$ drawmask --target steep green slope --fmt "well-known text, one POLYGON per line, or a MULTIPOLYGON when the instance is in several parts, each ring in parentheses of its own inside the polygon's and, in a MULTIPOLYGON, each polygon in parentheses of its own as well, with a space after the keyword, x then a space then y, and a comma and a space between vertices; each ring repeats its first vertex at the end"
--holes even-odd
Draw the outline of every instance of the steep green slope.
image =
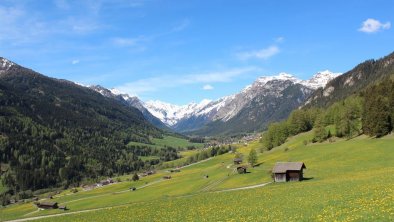
POLYGON ((148 142, 150 136, 156 137, 161 136, 161 132, 145 120, 143 116, 137 109, 129 108, 112 99, 106 98, 91 90, 68 81, 50 78, 15 64, 10 68, 0 71, 0 163, 10 163, 10 169, 3 176, 5 183, 14 191, 30 189, 34 190, 54 186, 67 185, 80 182, 83 178, 96 178, 101 175, 110 175, 139 169, 145 164, 135 155, 128 153, 126 144, 131 141, 148 142))

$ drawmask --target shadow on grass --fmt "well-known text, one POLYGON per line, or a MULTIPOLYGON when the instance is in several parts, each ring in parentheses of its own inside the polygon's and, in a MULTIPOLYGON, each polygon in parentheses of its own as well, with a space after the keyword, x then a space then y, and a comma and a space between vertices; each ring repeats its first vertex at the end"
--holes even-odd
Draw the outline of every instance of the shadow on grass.
POLYGON ((258 163, 252 166, 254 167, 258 167, 264 163, 265 162, 262 162, 258 163))

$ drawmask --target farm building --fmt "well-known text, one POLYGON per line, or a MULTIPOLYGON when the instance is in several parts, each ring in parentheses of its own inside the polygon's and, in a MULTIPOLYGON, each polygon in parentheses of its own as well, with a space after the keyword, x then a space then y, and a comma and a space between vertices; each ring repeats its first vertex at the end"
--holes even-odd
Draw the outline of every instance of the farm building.
POLYGON ((242 163, 242 159, 240 158, 236 158, 233 160, 234 164, 241 164, 242 163))
POLYGON ((140 176, 146 177, 144 176, 148 176, 157 173, 155 171, 151 170, 150 171, 146 171, 140 176))
POLYGON ((109 178, 108 179, 100 181, 97 185, 99 186, 103 186, 108 185, 112 183, 114 183, 113 179, 109 178))
POLYGON ((241 166, 237 167, 237 172, 240 174, 245 174, 247 171, 247 167, 245 166, 241 166))
POLYGON ((170 171, 171 173, 180 172, 180 169, 171 169, 170 171))
POLYGON ((274 181, 277 182, 297 181, 301 181, 303 178, 303 169, 306 169, 305 163, 301 162, 277 162, 272 171, 274 177, 274 181))
POLYGON ((56 202, 40 202, 42 203, 37 203, 37 207, 43 209, 54 209, 58 208, 58 203, 56 202))

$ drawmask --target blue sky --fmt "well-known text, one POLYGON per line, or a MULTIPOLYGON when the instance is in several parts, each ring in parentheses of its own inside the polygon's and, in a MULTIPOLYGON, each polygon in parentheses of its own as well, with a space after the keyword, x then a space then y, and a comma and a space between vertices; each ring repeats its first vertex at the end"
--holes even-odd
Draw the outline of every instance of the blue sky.
POLYGON ((99 84, 108 88, 115 87, 130 94, 137 95, 144 100, 156 99, 177 104, 183 104, 193 101, 198 102, 204 99, 214 99, 237 92, 260 76, 267 75, 274 75, 280 72, 290 73, 302 79, 309 79, 315 72, 328 69, 335 72, 345 72, 364 60, 382 57, 394 51, 394 32, 391 24, 394 20, 394 1, 389 0, 307 1, 278 1, 250 0, 246 1, 214 0, 204 1, 166 0, 56 0, 52 1, 36 0, 0 0, 0 55, 20 64, 52 77, 66 79, 85 84, 99 84))

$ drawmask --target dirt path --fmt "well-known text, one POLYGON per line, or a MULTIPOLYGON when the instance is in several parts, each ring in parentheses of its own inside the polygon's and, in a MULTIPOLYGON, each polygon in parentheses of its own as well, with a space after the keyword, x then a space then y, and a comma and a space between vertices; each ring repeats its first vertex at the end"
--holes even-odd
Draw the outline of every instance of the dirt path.
POLYGON ((58 214, 48 215, 32 217, 28 218, 12 220, 8 221, 4 221, 7 222, 20 222, 36 220, 48 218, 62 216, 76 214, 82 213, 95 211, 107 209, 114 208, 112 207, 102 207, 104 208, 99 208, 84 210, 72 212, 58 214))
POLYGON ((236 188, 227 189, 223 190, 215 191, 214 192, 218 193, 223 192, 234 191, 241 190, 252 189, 262 187, 272 183, 273 182, 268 182, 266 183, 260 184, 249 186, 242 187, 236 188))
MULTIPOLYGON (((96 198, 98 197, 121 193, 130 192, 130 189, 126 189, 128 190, 125 190, 109 193, 102 194, 88 197, 78 199, 69 201, 68 202, 64 202, 61 204, 65 204, 78 201, 89 199, 96 198)), ((149 186, 156 184, 160 182, 164 181, 166 180, 160 179, 155 181, 144 185, 136 188, 138 190, 142 189, 149 186)))
POLYGON ((205 162, 213 158, 211 156, 210 158, 203 160, 202 160, 198 162, 193 163, 185 166, 179 167, 180 169, 185 168, 198 164, 205 162))

